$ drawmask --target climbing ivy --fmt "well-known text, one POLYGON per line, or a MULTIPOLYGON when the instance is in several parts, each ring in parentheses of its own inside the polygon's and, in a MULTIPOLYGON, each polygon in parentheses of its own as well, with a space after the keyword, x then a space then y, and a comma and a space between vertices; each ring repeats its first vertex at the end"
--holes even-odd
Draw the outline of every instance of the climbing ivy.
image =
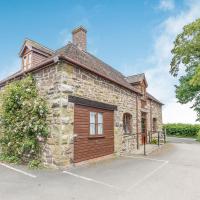
POLYGON ((48 134, 47 117, 48 109, 47 104, 44 99, 40 97, 36 85, 35 80, 30 76, 23 79, 13 82, 6 86, 0 93, 0 146, 1 158, 10 162, 31 163, 35 161, 40 161, 41 147, 40 143, 41 139, 45 140, 48 134))

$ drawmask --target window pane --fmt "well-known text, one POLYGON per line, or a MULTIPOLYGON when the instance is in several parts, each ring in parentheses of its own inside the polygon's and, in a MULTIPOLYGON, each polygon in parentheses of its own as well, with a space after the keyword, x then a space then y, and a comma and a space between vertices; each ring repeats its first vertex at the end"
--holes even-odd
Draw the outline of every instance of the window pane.
POLYGON ((103 134, 103 124, 98 124, 98 134, 101 135, 103 134))
POLYGON ((31 64, 31 60, 32 54, 29 54, 28 59, 28 64, 31 64))
POLYGON ((103 123, 103 113, 98 113, 98 123, 103 123))
POLYGON ((27 57, 25 55, 24 60, 24 66, 28 65, 27 64, 27 57))
POLYGON ((90 112, 90 123, 94 123, 95 125, 95 119, 96 113, 94 112, 90 112))
POLYGON ((103 134, 103 113, 98 113, 98 134, 101 135, 103 134))
POLYGON ((96 124, 95 126, 96 120, 96 113, 94 112, 90 112, 90 135, 95 135, 96 131, 96 124))
POLYGON ((95 135, 95 131, 96 133, 95 128, 95 124, 90 124, 90 135, 95 135))

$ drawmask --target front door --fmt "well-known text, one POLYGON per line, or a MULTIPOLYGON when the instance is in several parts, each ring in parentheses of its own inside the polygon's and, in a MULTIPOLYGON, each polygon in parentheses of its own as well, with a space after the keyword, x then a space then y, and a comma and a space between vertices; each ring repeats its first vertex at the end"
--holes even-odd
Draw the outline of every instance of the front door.
POLYGON ((147 113, 143 112, 141 114, 141 127, 142 139, 142 143, 143 145, 145 141, 146 144, 147 140, 147 121, 146 117, 147 119, 146 114, 147 113))

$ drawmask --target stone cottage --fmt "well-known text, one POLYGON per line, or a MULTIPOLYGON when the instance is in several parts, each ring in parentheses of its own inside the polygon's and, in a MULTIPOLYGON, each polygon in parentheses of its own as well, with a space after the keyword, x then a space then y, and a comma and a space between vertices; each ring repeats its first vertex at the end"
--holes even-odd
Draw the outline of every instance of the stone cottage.
POLYGON ((20 70, 11 76, 0 82, 1 89, 11 81, 21 79, 28 74, 32 74, 36 80, 40 94, 48 101, 50 109, 50 113, 48 117, 49 127, 49 136, 47 142, 44 144, 43 155, 44 164, 55 166, 67 166, 71 164, 105 156, 115 154, 122 154, 134 152, 138 148, 146 141, 148 143, 152 134, 162 130, 162 103, 150 94, 147 91, 148 84, 144 74, 133 75, 126 77, 118 71, 94 56, 87 51, 87 30, 81 26, 72 31, 72 36, 73 40, 63 47, 55 51, 51 50, 32 40, 26 39, 19 53, 22 61, 22 65, 20 70))

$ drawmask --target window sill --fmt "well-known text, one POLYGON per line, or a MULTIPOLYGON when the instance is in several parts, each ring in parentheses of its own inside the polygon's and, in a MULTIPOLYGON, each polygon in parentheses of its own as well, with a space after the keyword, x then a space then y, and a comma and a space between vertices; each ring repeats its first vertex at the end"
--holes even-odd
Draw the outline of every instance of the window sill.
POLYGON ((89 139, 96 139, 101 138, 105 138, 105 136, 103 135, 96 135, 92 136, 88 136, 89 139))

